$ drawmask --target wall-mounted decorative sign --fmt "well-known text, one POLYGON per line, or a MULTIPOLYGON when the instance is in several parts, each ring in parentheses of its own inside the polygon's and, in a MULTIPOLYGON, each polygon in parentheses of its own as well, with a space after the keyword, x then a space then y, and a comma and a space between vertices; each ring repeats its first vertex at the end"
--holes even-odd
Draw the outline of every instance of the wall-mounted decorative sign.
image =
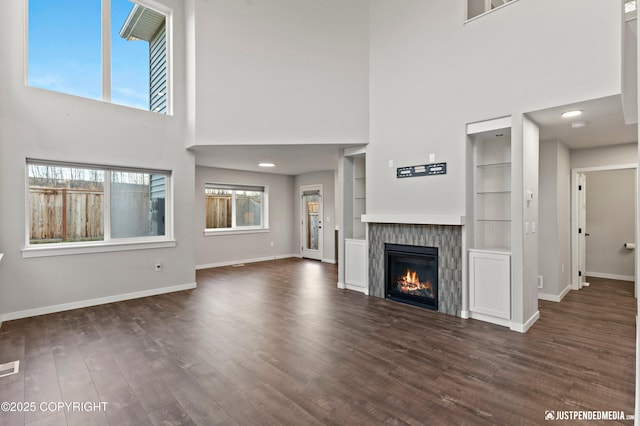
POLYGON ((397 168, 397 178, 403 178, 435 175, 446 174, 446 163, 436 163, 432 164, 422 165, 402 167, 397 168))

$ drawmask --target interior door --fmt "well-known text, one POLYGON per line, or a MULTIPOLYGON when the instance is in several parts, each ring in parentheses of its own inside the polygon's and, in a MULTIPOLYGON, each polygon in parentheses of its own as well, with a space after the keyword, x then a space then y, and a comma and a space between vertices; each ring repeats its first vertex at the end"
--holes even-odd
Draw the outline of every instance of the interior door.
POLYGON ((578 256, 579 288, 590 285, 586 280, 586 247, 588 234, 586 231, 586 175, 583 173, 578 173, 577 177, 578 189, 578 256))
POLYGON ((322 260, 323 256, 323 227, 322 223, 323 213, 322 190, 322 185, 310 185, 301 187, 301 254, 303 258, 322 260))

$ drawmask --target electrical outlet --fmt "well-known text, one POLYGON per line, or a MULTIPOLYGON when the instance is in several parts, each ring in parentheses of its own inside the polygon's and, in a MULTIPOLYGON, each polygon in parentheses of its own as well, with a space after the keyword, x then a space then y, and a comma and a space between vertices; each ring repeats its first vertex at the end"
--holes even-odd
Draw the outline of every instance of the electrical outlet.
POLYGON ((435 153, 431 153, 430 155, 429 153, 429 163, 435 163, 435 153))
POLYGON ((393 160, 388 160, 388 166, 389 168, 393 168, 394 167, 394 163, 393 160))
POLYGON ((160 261, 156 261, 154 265, 155 272, 156 271, 161 271, 162 269, 162 265, 160 261))
POLYGON ((270 244, 271 247, 274 247, 274 241, 271 241, 270 244))

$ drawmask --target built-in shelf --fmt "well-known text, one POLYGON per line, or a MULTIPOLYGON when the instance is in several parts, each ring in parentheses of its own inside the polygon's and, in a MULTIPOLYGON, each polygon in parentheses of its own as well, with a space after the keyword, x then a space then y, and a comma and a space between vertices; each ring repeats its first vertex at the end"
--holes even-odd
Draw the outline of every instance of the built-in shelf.
POLYGON ((364 155, 363 155, 353 157, 353 172, 352 176, 353 192, 352 200, 353 204, 353 232, 352 237, 357 239, 365 237, 366 231, 366 225, 362 220, 362 216, 366 211, 366 160, 364 155))
POLYGON ((491 168, 503 167, 507 167, 511 166, 511 162, 502 162, 498 163, 480 164, 476 165, 476 167, 480 169, 491 168))
POLYGON ((512 178, 511 155, 511 118, 502 118, 468 125, 467 130, 473 150, 473 164, 470 171, 473 175, 473 186, 468 188, 469 200, 473 206, 473 234, 468 253, 469 317, 497 324, 509 326, 511 319, 511 231, 512 225, 511 198, 512 178))
POLYGON ((472 136, 474 155, 474 185, 473 189, 474 199, 474 238, 473 247, 484 249, 492 249, 498 247, 509 247, 511 236, 511 146, 509 130, 490 131, 472 136))

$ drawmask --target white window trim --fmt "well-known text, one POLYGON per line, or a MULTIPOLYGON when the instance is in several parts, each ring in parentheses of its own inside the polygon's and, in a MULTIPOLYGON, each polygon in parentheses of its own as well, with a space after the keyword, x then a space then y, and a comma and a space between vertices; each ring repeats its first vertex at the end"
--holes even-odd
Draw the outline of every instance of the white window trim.
POLYGON ((268 186, 258 185, 234 184, 218 183, 206 182, 205 187, 225 186, 226 187, 236 186, 239 188, 249 186, 262 187, 262 226, 248 226, 236 227, 235 206, 235 195, 232 199, 232 228, 204 228, 204 236, 237 235, 242 234, 265 233, 270 232, 269 223, 269 193, 268 186))
POLYGON ((490 9, 482 13, 471 18, 468 18, 468 13, 467 6, 465 6, 465 13, 466 15, 463 24, 464 25, 468 23, 476 20, 493 13, 519 1, 520 0, 512 0, 508 2, 493 9, 490 9))
POLYGON ((233 235, 251 234, 264 233, 269 233, 271 228, 261 228, 253 227, 249 229, 240 228, 232 229, 228 228, 216 229, 205 229, 204 236, 210 236, 233 235))
POLYGON ((21 250, 23 258, 29 258, 94 253, 176 247, 176 241, 173 234, 173 173, 168 170, 155 170, 140 168, 134 168, 122 166, 111 166, 82 163, 59 162, 44 160, 28 159, 25 166, 25 247, 21 250), (36 244, 30 244, 30 226, 29 173, 28 168, 29 164, 49 164, 53 166, 92 168, 103 170, 105 174, 105 180, 103 210, 104 239, 100 241, 36 244), (133 172, 166 174, 165 195, 165 235, 155 236, 116 238, 111 237, 110 183, 112 171, 128 171, 133 172))
MULTIPOLYGON (((126 105, 116 104, 112 103, 111 94, 112 65, 111 26, 111 0, 101 0, 101 91, 101 101, 116 105, 123 107, 132 108, 141 111, 156 112, 126 105)), ((166 109, 165 114, 157 114, 162 115, 170 116, 174 115, 173 104, 174 106, 173 95, 174 89, 173 76, 173 9, 152 0, 129 0, 133 3, 153 10, 164 15, 166 19, 166 87, 167 92, 166 109)), ((29 87, 41 90, 47 90, 51 92, 64 94, 69 96, 84 97, 68 93, 31 86, 28 83, 29 60, 28 43, 29 26, 28 11, 28 3, 24 2, 27 16, 25 24, 26 31, 25 38, 24 73, 24 84, 29 87)))
POLYGON ((176 247, 176 240, 124 242, 111 240, 110 242, 76 243, 65 243, 45 245, 31 245, 21 250, 23 258, 31 258, 70 255, 95 253, 112 252, 135 250, 141 250, 176 247))

